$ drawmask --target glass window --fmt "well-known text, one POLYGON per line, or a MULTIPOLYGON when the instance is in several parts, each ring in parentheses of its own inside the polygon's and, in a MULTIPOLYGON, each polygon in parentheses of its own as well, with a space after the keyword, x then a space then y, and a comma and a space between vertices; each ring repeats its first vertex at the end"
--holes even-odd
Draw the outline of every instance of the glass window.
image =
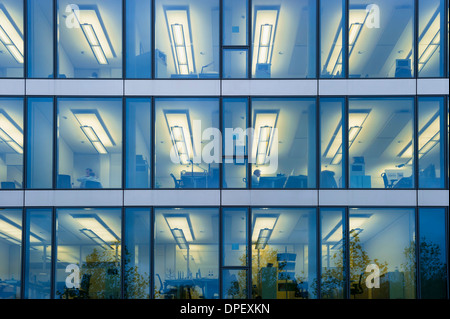
POLYGON ((444 64, 445 54, 445 25, 447 24, 445 20, 445 0, 419 0, 419 8, 418 13, 419 17, 418 44, 418 69, 419 77, 441 77, 445 76, 445 68, 444 64))
POLYGON ((175 208, 173 209, 155 209, 155 243, 154 248, 155 262, 154 266, 155 272, 155 299, 219 299, 219 210, 215 208, 175 208))
POLYGON ((118 98, 62 98, 57 100, 58 106, 58 113, 57 176, 58 183, 57 188, 122 188, 122 99, 118 98))
POLYGON ((125 242, 124 253, 124 293, 126 299, 149 299, 151 295, 150 277, 151 253, 150 243, 151 235, 151 212, 149 208, 126 208, 125 213, 125 229, 124 238, 125 242))
POLYGON ((349 5, 348 43, 349 73, 349 78, 411 78, 414 74, 414 52, 413 48, 414 30, 414 0, 350 0, 349 5))
POLYGON ((345 137, 343 127, 347 126, 345 122, 345 98, 320 98, 320 138, 321 148, 320 152, 321 156, 321 162, 320 185, 321 188, 345 188, 346 184, 345 179, 345 168, 346 168, 344 152, 342 147, 343 141, 345 137))
POLYGON ((47 189, 53 187, 53 147, 54 125, 54 102, 53 98, 28 98, 27 101, 27 172, 27 188, 47 189))
POLYGON ((244 46, 248 45, 248 0, 223 0, 223 45, 238 45, 244 46))
POLYGON ((248 78, 248 69, 247 65, 248 59, 248 49, 223 49, 223 78, 225 79, 248 78))
POLYGON ((320 208, 321 250, 321 299, 344 299, 346 296, 346 280, 345 275, 346 271, 345 250, 346 249, 344 240, 346 223, 345 208, 320 208))
POLYGON ((320 54, 321 63, 320 65, 322 78, 341 78, 345 77, 346 68, 345 64, 346 62, 344 48, 345 35, 342 33, 345 28, 346 20, 345 0, 338 1, 334 0, 321 0, 320 3, 321 8, 320 15, 321 28, 320 33, 321 42, 320 43, 321 49, 320 54))
POLYGON ((349 98, 348 128, 350 188, 414 188, 413 165, 413 144, 414 98, 376 98, 372 99, 356 98, 349 98))
POLYGON ((22 209, 0 209, 0 299, 19 299, 21 292, 21 268, 22 228, 22 209))
POLYGON ((46 208, 40 209, 27 209, 26 246, 27 248, 25 266, 25 299, 50 299, 52 258, 52 209, 46 208))
POLYGON ((247 250, 248 252, 247 217, 248 212, 246 208, 223 208, 223 266, 232 266, 236 267, 240 266, 244 267, 247 266, 247 261, 248 257, 247 250))
POLYGON ((23 149, 24 145, 23 120, 23 98, 0 98, 0 181, 1 189, 10 189, 23 188, 23 149))
POLYGON ((28 18, 27 25, 27 55, 27 73, 29 78, 53 78, 54 74, 53 70, 54 52, 53 47, 54 49, 54 25, 53 4, 53 0, 28 0, 27 3, 28 18))
POLYGON ((0 0, 0 78, 19 78, 24 76, 24 34, 23 17, 24 13, 23 0, 0 0))
POLYGON ((316 1, 306 0, 252 0, 252 23, 253 27, 252 32, 252 78, 314 78, 316 74, 316 1))
POLYGON ((248 135, 246 135, 248 123, 248 98, 223 98, 223 129, 222 133, 223 139, 223 152, 224 156, 223 163, 223 188, 247 188, 249 184, 247 181, 247 171, 248 155, 247 144, 248 135))
POLYGON ((445 148, 444 137, 440 132, 445 132, 445 103, 443 97, 418 97, 418 146, 419 168, 419 188, 445 188, 445 148))
POLYGON ((316 188, 316 100, 312 98, 299 99, 295 98, 254 98, 252 102, 252 113, 253 141, 251 147, 252 171, 252 188, 316 188))
POLYGON ((219 164, 221 160, 221 134, 219 130, 219 100, 215 98, 157 98, 155 102, 155 188, 219 188, 219 164))
POLYGON ((58 78, 122 78, 122 0, 116 0, 104 1, 100 0, 58 0, 58 72, 58 78))
POLYGON ((151 41, 152 15, 151 1, 145 0, 127 0, 126 3, 126 53, 126 73, 127 78, 151 78, 151 59, 152 45, 151 41))
POLYGON ((256 299, 312 299, 317 297, 317 280, 316 267, 317 263, 316 210, 312 208, 262 208, 260 209, 252 209, 252 284, 253 288, 252 297, 256 299))
POLYGON ((349 216, 349 243, 350 265, 350 291, 351 299, 414 299, 416 294, 415 263, 415 216, 413 208, 391 208, 387 209, 381 208, 351 208, 349 216))
POLYGON ((222 291, 223 299, 247 299, 247 294, 248 271, 245 269, 222 269, 222 281, 223 279, 222 291))
POLYGON ((200 0, 155 0, 155 9, 156 22, 155 31, 155 74, 157 78, 218 78, 220 67, 219 41, 220 25, 219 0, 206 1, 200 0))
POLYGON ((126 101, 126 188, 150 188, 151 184, 151 170, 150 165, 151 157, 150 153, 152 145, 151 141, 152 119, 151 98, 128 98, 126 101))
POLYGON ((70 208, 70 209, 56 209, 57 218, 56 239, 57 250, 56 261, 56 292, 55 299, 120 299, 121 291, 121 212, 121 208, 70 208))
POLYGON ((420 258, 420 281, 421 289, 420 291, 422 299, 445 299, 447 296, 447 258, 446 254, 447 250, 446 239, 446 213, 444 208, 419 208, 419 226, 420 236, 419 240, 420 258))

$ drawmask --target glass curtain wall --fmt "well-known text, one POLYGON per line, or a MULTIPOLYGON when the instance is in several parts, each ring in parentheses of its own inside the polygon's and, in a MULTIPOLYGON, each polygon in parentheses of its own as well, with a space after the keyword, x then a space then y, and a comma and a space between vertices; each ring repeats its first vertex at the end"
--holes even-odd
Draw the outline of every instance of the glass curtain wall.
POLYGON ((0 3, 0 78, 24 78, 24 58, 25 54, 24 49, 24 5, 23 0, 1 0, 0 3))

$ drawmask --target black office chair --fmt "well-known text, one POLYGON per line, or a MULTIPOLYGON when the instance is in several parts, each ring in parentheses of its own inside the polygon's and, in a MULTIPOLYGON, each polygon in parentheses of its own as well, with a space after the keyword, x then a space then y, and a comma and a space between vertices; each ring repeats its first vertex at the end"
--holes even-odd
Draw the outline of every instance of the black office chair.
POLYGON ((362 278, 364 274, 365 273, 361 273, 358 282, 351 283, 350 292, 352 296, 353 294, 354 299, 356 299, 356 295, 361 294, 364 292, 362 286, 362 278))
POLYGON ((320 187, 323 188, 337 188, 337 184, 334 177, 335 173, 335 172, 327 170, 325 170, 320 173, 320 187))
POLYGON ((170 173, 170 175, 174 181, 175 185, 175 188, 181 188, 182 182, 181 180, 177 180, 173 173, 170 173))
POLYGON ((15 188, 15 183, 13 182, 1 182, 1 188, 4 189, 15 189, 16 187, 15 188))
POLYGON ((388 178, 387 177, 386 173, 382 173, 381 176, 382 176, 385 188, 392 188, 393 186, 393 182, 389 182, 388 178))
POLYGON ((100 182, 96 181, 86 181, 85 184, 85 188, 90 189, 97 189, 102 188, 102 184, 100 182))
POLYGON ((66 189, 71 188, 71 176, 69 175, 58 175, 57 180, 57 188, 62 189, 66 189))

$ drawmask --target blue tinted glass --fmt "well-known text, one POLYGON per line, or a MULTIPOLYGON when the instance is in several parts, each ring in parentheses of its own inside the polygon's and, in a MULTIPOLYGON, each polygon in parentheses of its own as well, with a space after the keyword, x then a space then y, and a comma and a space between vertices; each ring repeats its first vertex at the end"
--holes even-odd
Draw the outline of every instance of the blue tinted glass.
POLYGON ((77 0, 57 0, 58 10, 58 78, 122 78, 122 0, 91 0, 88 5, 85 1, 77 0))
POLYGON ((219 129, 219 100, 215 98, 156 98, 155 103, 155 171, 155 188, 219 188, 219 164, 221 160, 221 135, 219 129))
POLYGON ((418 47, 418 71, 419 77, 442 77, 445 75, 444 62, 445 56, 444 52, 445 34, 445 27, 448 22, 445 18, 445 0, 420 0, 418 14, 419 12, 418 47))
POLYGON ((251 183, 251 188, 316 188, 316 100, 308 98, 301 99, 289 98, 254 98, 252 102, 252 126, 254 130, 251 151, 252 174, 251 183))
POLYGON ((349 73, 349 78, 411 78, 414 74, 414 52, 413 48, 414 28, 414 0, 349 0, 349 7, 348 43, 349 73))
POLYGON ((23 98, 0 98, 0 183, 1 189, 10 189, 23 188, 23 154, 24 142, 23 119, 23 98))
POLYGON ((247 291, 248 271, 245 269, 222 269, 222 280, 223 286, 222 291, 223 299, 247 299, 247 291))
POLYGON ((346 169, 344 151, 342 146, 345 137, 343 127, 346 127, 344 112, 345 112, 345 98, 321 98, 320 103, 320 120, 321 160, 320 187, 323 188, 345 188, 345 167, 346 169))
POLYGON ((27 255, 25 269, 26 269, 24 281, 25 281, 25 299, 50 299, 51 282, 52 254, 52 210, 45 208, 43 209, 27 209, 27 224, 26 233, 27 255))
POLYGON ((220 23, 219 0, 213 0, 206 1, 198 0, 178 1, 180 0, 155 0, 155 15, 156 19, 155 32, 155 74, 157 78, 218 78, 220 68, 219 41, 220 23))
POLYGON ((248 60, 248 49, 223 49, 223 78, 247 78, 248 74, 247 70, 248 70, 247 64, 248 60))
POLYGON ((157 208, 155 212, 155 241, 153 254, 158 257, 154 259, 155 299, 217 299, 219 295, 219 210, 215 208, 192 208, 188 209, 182 208, 167 209, 157 208))
POLYGON ((341 78, 345 76, 345 65, 346 61, 345 57, 344 48, 345 34, 341 31, 345 30, 345 0, 338 1, 334 0, 320 0, 321 9, 320 13, 321 29, 320 38, 321 54, 320 58, 321 78, 341 78))
POLYGON ((446 214, 444 208, 420 208, 419 212, 420 250, 420 268, 421 290, 421 298, 426 299, 444 299, 447 295, 447 280, 446 231, 446 214))
POLYGON ((27 188, 53 188, 53 139, 54 127, 53 123, 54 107, 53 98, 28 98, 27 103, 27 165, 27 188))
POLYGON ((127 52, 126 59, 126 73, 127 78, 151 78, 151 15, 151 1, 145 0, 126 0, 126 48, 127 52))
POLYGON ((57 188, 122 188, 122 99, 118 98, 61 98, 57 100, 58 115, 57 168, 57 188))
POLYGON ((312 299, 317 298, 317 261, 316 210, 312 208, 267 208, 263 209, 252 209, 252 274, 259 274, 252 277, 252 299, 312 299), (283 225, 289 225, 288 229, 283 225))
POLYGON ((118 299, 121 295, 121 216, 122 210, 118 208, 69 208, 56 210, 57 223, 56 238, 57 251, 56 256, 56 270, 55 299, 118 299))
POLYGON ((414 111, 414 98, 349 98, 348 128, 349 162, 350 188, 414 188, 414 181, 413 151, 414 147, 413 135, 414 111))
POLYGON ((227 98, 223 100, 223 153, 224 157, 223 162, 223 188, 247 188, 249 184, 247 181, 248 158, 247 143, 248 136, 246 135, 248 114, 248 98, 227 98))
POLYGON ((152 128, 151 99, 143 98, 128 98, 126 104, 126 188, 149 188, 151 185, 151 167, 150 169, 151 157, 150 153, 151 147, 151 132, 152 128))
POLYGON ((247 31, 248 25, 248 0, 223 0, 223 45, 247 45, 248 41, 247 31))
POLYGON ((0 293, 0 299, 19 299, 21 292, 21 268, 22 228, 22 209, 2 209, 0 211, 0 293))
POLYGON ((252 41, 253 45, 252 52, 252 78, 315 78, 316 72, 316 1, 306 0, 276 0, 272 1, 262 0, 252 0, 252 41))
POLYGON ((28 43, 27 51, 28 55, 27 66, 28 77, 33 78, 53 78, 53 59, 54 61, 53 52, 53 30, 54 26, 53 21, 53 0, 30 0, 27 2, 28 18, 28 25, 27 29, 28 33, 27 45, 28 43))
POLYGON ((0 78, 15 78, 24 76, 24 32, 23 17, 24 13, 23 0, 0 0, 0 52, 4 53, 0 55, 0 78))
POLYGON ((151 220, 150 209, 146 208, 127 208, 125 215, 125 225, 126 225, 124 237, 125 242, 124 259, 124 264, 125 298, 130 299, 149 299, 150 295, 150 271, 151 259, 150 238, 151 220))
POLYGON ((247 250, 248 246, 247 241, 248 241, 247 228, 247 208, 223 208, 223 221, 223 266, 247 266, 247 257, 248 255, 247 250))
POLYGON ((443 97, 419 97, 418 108, 418 130, 418 146, 419 168, 419 188, 445 188, 445 144, 443 141, 443 137, 440 132, 445 132, 445 106, 443 97))

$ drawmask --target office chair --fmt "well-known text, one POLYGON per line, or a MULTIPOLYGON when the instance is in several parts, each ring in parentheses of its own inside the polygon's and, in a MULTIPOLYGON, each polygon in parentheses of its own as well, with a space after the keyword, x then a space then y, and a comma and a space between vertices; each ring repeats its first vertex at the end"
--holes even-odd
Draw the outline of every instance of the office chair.
POLYGON ((170 173, 170 175, 174 181, 175 185, 175 188, 181 188, 182 181, 181 180, 177 180, 173 173, 170 173))
POLYGON ((85 184, 85 188, 91 189, 95 189, 102 188, 102 184, 100 182, 94 181, 86 181, 85 184))
POLYGON ((63 175, 59 174, 57 178, 57 188, 64 189, 72 188, 71 187, 71 176, 69 175, 63 175))
POLYGON ((363 292, 362 283, 361 285, 362 279, 362 277, 364 273, 361 273, 359 279, 360 280, 356 283, 352 283, 350 288, 350 292, 354 297, 355 300, 357 294, 362 294, 363 292))
POLYGON ((15 189, 16 187, 15 188, 15 183, 13 182, 1 182, 1 188, 4 189, 15 189))
POLYGON ((386 173, 382 173, 381 176, 382 176, 385 188, 392 188, 393 186, 393 182, 389 182, 388 178, 387 177, 386 173))

